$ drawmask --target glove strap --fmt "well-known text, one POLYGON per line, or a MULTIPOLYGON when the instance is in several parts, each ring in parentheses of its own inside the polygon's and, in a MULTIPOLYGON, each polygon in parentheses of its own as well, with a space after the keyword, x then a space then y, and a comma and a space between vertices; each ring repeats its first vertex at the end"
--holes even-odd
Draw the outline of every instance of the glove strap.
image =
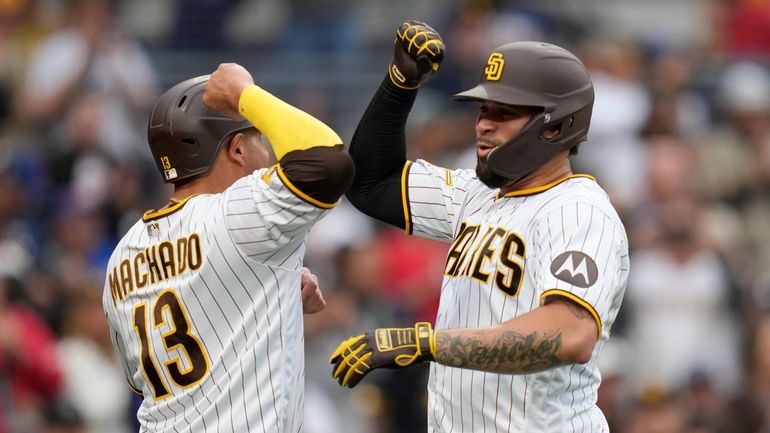
POLYGON ((419 322, 415 324, 415 336, 417 341, 418 355, 417 362, 432 361, 435 359, 436 345, 435 334, 430 323, 428 322, 419 322))
POLYGON ((388 75, 392 83, 399 88, 406 90, 414 90, 419 88, 419 84, 412 86, 407 85, 407 80, 406 78, 395 63, 391 63, 388 69, 388 75))
POLYGON ((381 353, 396 352, 393 358, 393 362, 399 367, 407 367, 415 363, 433 360, 435 351, 435 336, 430 323, 426 322, 419 322, 412 328, 380 328, 375 330, 374 337, 377 351, 381 353))

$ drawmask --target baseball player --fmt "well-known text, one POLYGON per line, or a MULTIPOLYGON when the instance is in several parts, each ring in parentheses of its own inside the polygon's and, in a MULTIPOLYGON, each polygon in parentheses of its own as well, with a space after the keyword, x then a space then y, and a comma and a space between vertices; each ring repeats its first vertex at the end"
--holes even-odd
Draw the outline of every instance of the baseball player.
POLYGON ((584 66, 571 52, 554 45, 537 42, 516 42, 501 46, 490 52, 478 86, 456 95, 455 99, 477 102, 479 110, 475 126, 477 170, 449 170, 422 160, 406 160, 404 126, 421 83, 437 70, 446 50, 440 36, 427 24, 411 21, 399 27, 389 72, 364 113, 350 146, 357 173, 347 197, 364 213, 404 229, 406 233, 450 242, 435 327, 420 322, 409 328, 382 328, 353 337, 341 343, 332 354, 333 376, 343 386, 353 387, 374 368, 404 368, 419 362, 432 361, 429 381, 428 422, 429 432, 607 432, 607 422, 596 404, 600 376, 596 364, 621 303, 629 270, 627 238, 623 225, 604 191, 591 176, 572 173, 569 157, 586 138, 594 99, 593 85, 584 66))
POLYGON ((302 298, 309 313, 324 307, 316 280, 302 265, 306 233, 336 203, 352 179, 353 165, 337 134, 321 122, 254 85, 251 75, 237 64, 223 64, 210 76, 197 77, 175 85, 158 99, 148 125, 148 143, 164 181, 174 183, 173 196, 165 207, 146 212, 119 242, 109 262, 103 300, 111 334, 131 388, 144 398, 137 415, 143 432, 299 432, 302 428, 304 367, 302 298), (260 142, 262 133, 270 142, 279 163, 267 169, 268 153, 260 142))

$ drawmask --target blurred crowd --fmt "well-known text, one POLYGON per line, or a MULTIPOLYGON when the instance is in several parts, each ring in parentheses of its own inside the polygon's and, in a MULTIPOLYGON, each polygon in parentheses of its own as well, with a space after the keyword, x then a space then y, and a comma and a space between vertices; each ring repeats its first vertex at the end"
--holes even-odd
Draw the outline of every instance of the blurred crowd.
MULTIPOLYGON (((113 353, 100 302, 106 263, 116 241, 145 210, 163 205, 171 192, 156 173, 145 142, 146 119, 157 95, 176 81, 212 71, 218 62, 237 61, 253 72, 259 84, 330 124, 348 141, 371 94, 385 74, 394 29, 405 19, 426 20, 445 36, 448 55, 439 73, 422 90, 408 127, 410 158, 422 158, 450 168, 474 168, 474 108, 450 102, 449 95, 476 83, 486 51, 506 41, 533 39, 558 43, 576 52, 590 70, 597 91, 591 134, 575 159, 576 171, 594 174, 621 213, 630 237, 632 271, 623 307, 600 361, 603 380, 599 400, 614 433, 769 433, 770 425, 770 0, 530 1, 497 0, 367 1, 339 0, 0 0, 0 433, 55 432, 122 433, 136 430, 134 413, 138 398, 130 393, 113 353)), ((426 367, 397 371, 378 370, 353 390, 342 389, 330 379, 329 353, 343 337, 384 324, 406 324, 435 318, 446 245, 407 236, 361 215, 344 201, 310 233, 307 264, 318 275, 329 305, 324 312, 306 318, 306 433, 425 432, 426 367)))

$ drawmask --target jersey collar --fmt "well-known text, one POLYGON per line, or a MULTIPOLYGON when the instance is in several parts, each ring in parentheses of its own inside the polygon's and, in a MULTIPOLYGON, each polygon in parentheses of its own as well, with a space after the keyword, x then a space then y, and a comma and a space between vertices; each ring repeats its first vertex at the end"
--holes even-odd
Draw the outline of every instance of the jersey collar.
POLYGON ((142 219, 145 222, 166 216, 170 214, 175 212, 181 208, 192 198, 199 194, 193 194, 181 200, 172 199, 171 201, 172 205, 168 207, 158 210, 151 209, 147 211, 143 214, 142 219))
POLYGON ((586 174, 571 174, 544 185, 509 192, 501 196, 499 192, 498 193, 496 199, 499 199, 503 197, 516 197, 532 195, 540 193, 552 188, 570 179, 577 178, 587 178, 593 181, 597 181, 593 176, 586 174))

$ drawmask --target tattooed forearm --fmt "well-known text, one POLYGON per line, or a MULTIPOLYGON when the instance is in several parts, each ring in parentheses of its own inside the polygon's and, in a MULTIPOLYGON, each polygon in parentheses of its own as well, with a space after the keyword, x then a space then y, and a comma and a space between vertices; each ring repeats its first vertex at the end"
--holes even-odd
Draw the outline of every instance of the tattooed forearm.
POLYGON ((442 364, 457 367, 505 373, 530 373, 540 371, 563 363, 556 355, 562 344, 561 335, 558 331, 550 335, 534 332, 528 335, 524 335, 510 330, 502 333, 477 331, 466 335, 452 335, 446 332, 438 332, 436 339, 436 361, 442 364))

